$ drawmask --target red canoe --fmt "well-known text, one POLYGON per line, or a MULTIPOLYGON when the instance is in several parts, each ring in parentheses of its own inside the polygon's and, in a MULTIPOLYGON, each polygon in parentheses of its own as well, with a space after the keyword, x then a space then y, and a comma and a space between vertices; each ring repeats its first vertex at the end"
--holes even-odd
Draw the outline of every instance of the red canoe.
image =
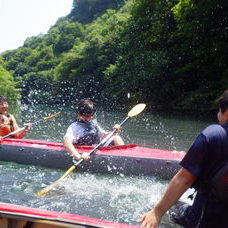
MULTIPOLYGON (((134 175, 155 176, 161 178, 170 179, 180 167, 179 166, 179 162, 185 154, 184 152, 171 151, 151 148, 138 146, 139 145, 123 145, 125 146, 99 148, 92 156, 90 161, 82 163, 77 171, 85 171, 97 173, 114 174, 134 175)), ((62 143, 58 142, 51 142, 35 140, 21 139, 6 139, 0 142, 0 160, 14 162, 22 164, 35 165, 51 168, 56 168, 67 169, 73 164, 72 157, 67 154, 62 143)), ((81 146, 77 148, 79 152, 88 152, 94 148, 91 146, 81 146)))
MULTIPOLYGON (((171 178, 179 168, 179 162, 185 154, 184 152, 170 151, 138 146, 136 145, 126 145, 124 146, 99 148, 92 156, 90 161, 82 163, 77 170, 82 171, 98 173, 115 174, 133 175, 156 176, 160 178, 171 178)), ((38 228, 71 227, 115 227, 125 228, 134 226, 125 224, 115 223, 98 219, 60 212, 39 210, 10 204, 0 203, 0 227, 30 228, 34 227, 38 228)), ((0 160, 30 165, 36 165, 51 168, 58 168, 67 169, 73 165, 72 159, 66 152, 62 143, 58 142, 49 142, 36 140, 18 139, 6 139, 0 142, 0 160)), ((89 152, 94 147, 88 146, 81 146, 77 148, 79 152, 89 152)))

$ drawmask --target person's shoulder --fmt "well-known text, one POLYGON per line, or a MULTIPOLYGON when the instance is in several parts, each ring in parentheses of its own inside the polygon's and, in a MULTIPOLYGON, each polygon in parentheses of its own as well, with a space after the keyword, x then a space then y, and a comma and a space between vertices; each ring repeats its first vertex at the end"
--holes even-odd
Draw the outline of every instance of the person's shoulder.
POLYGON ((75 128, 73 129, 77 128, 81 128, 82 127, 80 123, 78 121, 74 121, 74 122, 70 124, 68 128, 75 128))
POLYGON ((212 124, 210 125, 203 130, 202 133, 207 136, 213 136, 222 135, 226 133, 226 132, 222 125, 218 124, 212 124))
POLYGON ((222 130, 223 129, 222 125, 218 124, 212 124, 208 126, 203 130, 206 131, 210 131, 208 132, 212 131, 213 133, 213 131, 222 130))
POLYGON ((75 121, 71 123, 68 127, 72 127, 78 125, 77 121, 75 121))

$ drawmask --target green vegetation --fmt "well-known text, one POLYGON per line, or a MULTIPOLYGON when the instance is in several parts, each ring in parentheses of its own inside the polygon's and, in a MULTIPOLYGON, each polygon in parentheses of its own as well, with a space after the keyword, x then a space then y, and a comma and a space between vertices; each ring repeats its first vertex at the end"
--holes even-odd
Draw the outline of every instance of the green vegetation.
POLYGON ((224 1, 214 0, 203 1, 189 0, 170 0, 166 1, 154 0, 106 0, 74 0, 72 12, 66 17, 60 18, 47 34, 28 38, 22 47, 12 51, 7 51, 1 55, 3 60, 2 64, 6 70, 1 69, 0 78, 4 78, 0 86, 0 93, 4 89, 10 90, 13 94, 18 92, 14 85, 19 89, 23 102, 52 103, 70 102, 79 98, 89 97, 104 105, 144 102, 156 109, 203 111, 214 109, 213 102, 222 91, 228 88, 228 77, 227 56, 228 44, 227 40, 228 34, 227 24, 228 20, 228 6, 224 1), (8 75, 13 74, 13 79, 8 75))
POLYGON ((0 87, 0 94, 7 97, 11 102, 16 102, 19 97, 19 93, 17 89, 16 90, 16 85, 15 83, 12 75, 0 65, 0 82, 1 80, 0 87))

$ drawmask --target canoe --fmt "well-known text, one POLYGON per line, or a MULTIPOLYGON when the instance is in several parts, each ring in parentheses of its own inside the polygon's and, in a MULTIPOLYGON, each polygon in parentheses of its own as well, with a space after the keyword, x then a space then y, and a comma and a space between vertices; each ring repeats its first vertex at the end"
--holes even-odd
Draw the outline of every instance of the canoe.
POLYGON ((4 203, 0 203, 0 227, 3 228, 9 227, 18 228, 52 228, 65 227, 69 228, 73 227, 78 228, 89 228, 93 227, 98 228, 111 228, 109 227, 118 228, 132 228, 136 226, 131 225, 123 224, 89 217, 66 213, 62 212, 50 211, 32 208, 11 204, 4 203))
MULTIPOLYGON (((180 167, 179 162, 185 154, 185 152, 171 151, 139 146, 137 145, 123 145, 125 146, 107 147, 99 148, 91 157, 90 161, 82 162, 77 171, 108 174, 138 175, 143 176, 153 176, 165 179, 170 179, 177 171, 180 167)), ((73 165, 72 157, 67 154, 62 142, 50 142, 38 140, 24 139, 5 139, 0 142, 0 160, 3 161, 14 162, 22 164, 33 165, 50 168, 67 169, 73 165)), ((94 147, 90 146, 77 146, 77 150, 82 153, 91 151, 94 147)))
MULTIPOLYGON (((177 171, 180 167, 179 162, 186 153, 183 152, 164 150, 134 145, 123 145, 125 146, 99 148, 91 157, 90 161, 81 164, 77 171, 111 174, 138 175, 147 176, 155 176, 167 179, 171 178, 177 171)), ((38 228, 78 227, 76 228, 98 227, 128 228, 136 226, 108 221, 99 219, 61 212, 43 210, 11 204, 0 203, 0 227, 29 228, 35 227, 38 228)), ((15 162, 20 164, 35 165, 50 168, 67 169, 73 164, 72 157, 67 154, 62 142, 51 142, 27 139, 9 139, 5 139, 0 142, 0 161, 15 162)), ((76 148, 80 153, 92 151, 93 147, 89 146, 81 146, 76 148)))

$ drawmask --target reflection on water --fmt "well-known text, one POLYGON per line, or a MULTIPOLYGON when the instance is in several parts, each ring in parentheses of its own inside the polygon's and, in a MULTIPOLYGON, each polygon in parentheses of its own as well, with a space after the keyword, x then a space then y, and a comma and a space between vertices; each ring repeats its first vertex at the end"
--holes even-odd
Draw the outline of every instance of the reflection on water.
MULTIPOLYGON (((0 179, 1 187, 0 191, 1 197, 1 201, 26 206, 43 209, 61 211, 113 221, 137 225, 136 220, 153 206, 161 196, 165 189, 167 181, 156 179, 152 177, 128 177, 121 175, 103 175, 73 172, 70 178, 66 179, 58 189, 48 196, 42 197, 35 196, 34 193, 45 187, 62 176, 63 170, 46 169, 32 166, 26 166, 10 163, 0 162, 0 179)), ((138 116, 131 119, 124 125, 121 134, 127 144, 136 144, 158 148, 174 150, 182 150, 186 151, 199 131, 210 123, 207 121, 191 120, 184 117, 165 117, 157 114, 149 113, 143 113, 138 116)), ((26 138, 54 141, 62 141, 63 137, 68 126, 74 121, 75 117, 74 111, 72 107, 62 106, 23 106, 21 111, 15 114, 20 126, 26 122, 33 122, 57 112, 61 111, 63 113, 52 119, 41 122, 33 127, 28 133, 26 138)), ((107 112, 99 108, 96 114, 98 121, 103 128, 107 130, 112 129, 113 123, 119 123, 126 118, 127 113, 107 112)), ((164 216, 162 228, 175 227, 179 227, 171 222, 167 216, 164 216)), ((186 202, 189 192, 182 197, 186 202)))

